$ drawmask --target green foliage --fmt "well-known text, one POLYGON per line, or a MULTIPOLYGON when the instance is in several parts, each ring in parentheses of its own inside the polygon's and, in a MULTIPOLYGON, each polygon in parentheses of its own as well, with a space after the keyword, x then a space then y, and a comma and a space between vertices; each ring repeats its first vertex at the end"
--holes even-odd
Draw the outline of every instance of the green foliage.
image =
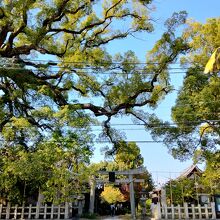
POLYGON ((0 190, 2 197, 16 203, 20 203, 26 200, 31 193, 38 193, 38 190, 41 189, 41 193, 45 196, 45 200, 57 203, 71 200, 70 196, 82 192, 83 188, 83 182, 88 181, 88 172, 85 164, 88 163, 88 157, 92 153, 83 146, 77 146, 72 139, 71 144, 62 145, 57 141, 49 141, 46 143, 39 144, 35 150, 30 152, 22 149, 22 146, 17 146, 9 148, 6 147, 1 149, 1 174, 0 178, 1 186, 0 190), (25 189, 31 190, 29 192, 25 189))
POLYGON ((152 199, 147 199, 146 202, 146 211, 147 215, 150 215, 151 213, 151 209, 150 209, 152 201, 152 199))
POLYGON ((128 1, 113 0, 109 1, 67 0, 30 0, 26 1, 18 0, 14 1, 2 0, 0 6, 0 130, 3 141, 1 156, 2 169, 1 182, 1 190, 5 197, 11 200, 24 199, 26 191, 24 186, 33 190, 41 189, 47 200, 67 199, 72 192, 77 193, 88 175, 86 167, 93 152, 93 136, 91 126, 99 124, 103 120, 103 128, 98 140, 110 140, 113 144, 112 153, 118 153, 119 160, 125 160, 123 166, 133 168, 142 164, 143 160, 137 147, 133 144, 128 144, 123 143, 124 138, 121 132, 111 128, 110 123, 112 118, 125 115, 129 116, 148 125, 152 116, 141 111, 142 107, 154 108, 172 89, 170 82, 168 68, 169 64, 177 59, 178 55, 188 49, 185 38, 176 37, 175 32, 179 25, 184 24, 186 12, 176 13, 167 23, 167 31, 147 56, 147 62, 151 64, 141 68, 137 65, 138 61, 137 56, 131 51, 115 55, 110 54, 105 47, 112 41, 127 38, 141 32, 151 32, 153 28, 149 14, 148 6, 152 2, 148 0, 128 1), (130 156, 126 161, 123 157, 123 152, 130 156), (52 61, 39 61, 49 56, 52 61), (128 148, 127 152, 121 149, 128 148), (130 150, 134 155, 129 154, 130 150), (11 183, 7 184, 10 178, 11 183), (10 157, 5 156, 10 153, 10 157))
POLYGON ((171 203, 175 205, 180 204, 184 205, 182 204, 185 202, 190 202, 188 203, 197 202, 197 195, 200 193, 210 193, 209 191, 204 188, 204 186, 202 186, 202 181, 200 177, 195 178, 197 179, 191 178, 180 178, 175 180, 171 180, 166 184, 165 188, 166 190, 167 202, 171 204, 171 203), (198 187, 196 188, 196 183, 198 187))
POLYGON ((209 190, 211 194, 219 194, 220 192, 220 154, 219 150, 214 153, 208 152, 207 151, 206 156, 207 162, 205 172, 204 170, 203 176, 201 180, 203 185, 209 190))
MULTIPOLYGON (((219 121, 218 123, 219 102, 218 102, 220 93, 219 88, 219 76, 216 74, 209 75, 202 73, 209 58, 215 49, 219 47, 220 32, 219 31, 219 18, 207 19, 207 23, 203 24, 197 23, 199 22, 188 21, 188 27, 183 31, 181 39, 188 44, 190 49, 186 55, 181 57, 181 60, 183 67, 187 67, 186 75, 184 79, 183 86, 179 92, 175 105, 172 109, 172 118, 176 126, 171 126, 170 123, 157 120, 157 123, 163 124, 165 128, 157 128, 151 130, 154 137, 161 137, 175 158, 183 160, 193 156, 199 147, 202 153, 201 159, 205 157, 208 150, 212 152, 218 149, 219 141, 219 121)), ((152 121, 155 121, 155 117, 152 121)))
POLYGON ((126 169, 132 169, 137 168, 143 165, 144 160, 141 154, 140 153, 140 149, 135 142, 131 142, 127 143, 125 142, 121 142, 116 153, 116 155, 115 162, 118 164, 123 163, 126 169))
MULTIPOLYGON (((207 19, 207 23, 203 24, 192 21, 187 21, 187 27, 183 32, 181 37, 182 41, 189 45, 190 50, 185 55, 181 57, 181 62, 183 67, 187 67, 187 69, 182 88, 179 92, 175 105, 172 109, 172 118, 176 126, 174 126, 167 122, 163 122, 154 116, 150 119, 153 124, 160 124, 160 128, 152 128, 152 135, 156 138, 161 137, 174 157, 183 160, 195 156, 197 161, 206 161, 207 165, 204 175, 200 180, 199 184, 203 186, 201 190, 208 193, 213 192, 219 188, 218 184, 213 184, 216 186, 210 189, 210 180, 216 183, 219 181, 219 175, 214 168, 217 159, 214 152, 218 155, 219 141, 219 121, 218 123, 219 102, 218 102, 220 93, 219 88, 219 79, 218 74, 207 75, 203 73, 206 64, 214 50, 219 47, 220 32, 219 31, 219 18, 207 19)), ((195 189, 191 180, 179 180, 171 182, 173 193, 173 200, 178 203, 184 200, 182 198, 189 197, 195 199, 195 189), (188 181, 187 183, 181 181, 188 181), (185 186, 189 186, 187 189, 185 186)), ((170 42, 170 35, 167 34, 162 37, 161 42, 170 42)), ((160 43, 156 48, 157 53, 164 48, 160 43)), ((169 197, 169 186, 168 184, 167 188, 169 197)), ((169 49, 172 45, 167 44, 169 49)), ((169 19, 168 25, 171 23, 169 19)))

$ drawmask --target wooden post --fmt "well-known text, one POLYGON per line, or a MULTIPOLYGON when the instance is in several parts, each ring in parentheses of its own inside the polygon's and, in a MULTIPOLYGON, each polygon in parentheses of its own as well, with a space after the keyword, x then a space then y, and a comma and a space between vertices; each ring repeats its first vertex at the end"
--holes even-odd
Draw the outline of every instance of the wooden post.
POLYGON ((94 209, 95 197, 95 190, 96 184, 94 176, 93 176, 90 181, 90 198, 89 209, 89 213, 92 214, 94 213, 94 209))
POLYGON ((51 213, 50 218, 53 219, 54 207, 53 203, 51 206, 51 213))
POLYGON ((1 220, 2 210, 2 204, 0 204, 0 218, 1 220))
POLYGON ((206 203, 205 206, 205 213, 206 219, 209 219, 208 211, 208 207, 206 203))
POLYGON ((67 219, 69 219, 69 207, 68 202, 65 202, 65 214, 64 218, 67 219))
POLYGON ((130 198, 131 214, 132 218, 135 219, 136 217, 135 208, 135 204, 134 191, 133 176, 133 174, 129 174, 129 184, 130 198))
POLYGON ((195 208, 194 204, 191 205, 192 211, 192 218, 195 219, 195 208))
POLYGON ((47 209, 47 204, 45 204, 44 209, 44 217, 42 218, 46 219, 47 209))
POLYGON ((175 213, 174 206, 175 205, 171 204, 171 211, 172 219, 175 219, 175 213))
POLYGON ((6 219, 9 219, 10 217, 10 202, 7 203, 6 214, 6 219))
POLYGON ((169 219, 168 218, 167 205, 164 205, 165 218, 165 219, 169 219))
POLYGON ((58 219, 60 219, 60 205, 58 205, 58 219))
POLYGON ((40 204, 37 202, 36 206, 35 219, 39 219, 39 214, 40 208, 40 204))
POLYGON ((181 219, 182 218, 181 215, 181 209, 179 203, 178 206, 178 218, 181 219))
POLYGON ((202 215, 201 206, 202 205, 198 204, 198 209, 199 215, 199 219, 202 219, 202 215))
POLYGON ((31 219, 31 214, 32 208, 32 204, 30 204, 29 207, 28 215, 28 219, 31 219))
POLYGON ((184 209, 185 215, 185 219, 189 219, 188 207, 187 203, 184 203, 184 209))
POLYGON ((23 202, 22 204, 21 217, 21 219, 24 219, 24 208, 25 204, 23 202))
POLYGON ((212 202, 211 203, 212 217, 212 219, 216 219, 216 213, 215 208, 215 204, 216 203, 212 202))
POLYGON ((16 203, 14 211, 14 219, 17 219, 17 211, 18 205, 16 203))

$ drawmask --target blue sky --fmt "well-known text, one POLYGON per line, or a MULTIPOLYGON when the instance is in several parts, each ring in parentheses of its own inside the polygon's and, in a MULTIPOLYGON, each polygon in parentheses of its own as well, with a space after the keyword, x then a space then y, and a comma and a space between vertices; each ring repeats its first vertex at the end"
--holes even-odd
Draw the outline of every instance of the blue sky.
MULTIPOLYGON (((156 9, 151 15, 156 21, 156 23, 154 23, 155 29, 153 33, 147 34, 147 33, 138 35, 136 39, 131 37, 127 40, 124 40, 113 42, 109 45, 108 50, 110 47, 111 53, 123 52, 129 50, 135 51, 141 61, 145 63, 146 52, 152 48, 156 40, 159 39, 164 30, 163 25, 164 21, 168 18, 175 12, 186 10, 188 13, 188 18, 204 23, 207 18, 217 17, 220 16, 220 0, 208 0, 210 1, 202 0, 156 0, 153 4, 156 9)), ((181 162, 172 158, 165 146, 160 143, 137 143, 141 150, 141 153, 145 160, 144 164, 147 168, 152 173, 155 183, 161 183, 168 180, 170 177, 174 178, 179 175, 179 173, 192 164, 192 161, 181 162)), ((175 104, 176 93, 170 95, 162 102, 157 111, 158 115, 165 120, 170 120, 170 108, 175 104)), ((143 130, 138 131, 128 130, 126 132, 128 140, 151 140, 151 136, 143 130)), ((182 84, 183 75, 172 74, 172 79, 177 90, 182 84)), ((94 154, 93 162, 97 162, 104 159, 99 151, 99 145, 96 145, 97 148, 94 154)), ((118 118, 114 123, 121 122, 118 118)), ((123 121, 123 123, 130 123, 127 121, 123 121)), ((126 126, 120 128, 125 130, 126 126)))

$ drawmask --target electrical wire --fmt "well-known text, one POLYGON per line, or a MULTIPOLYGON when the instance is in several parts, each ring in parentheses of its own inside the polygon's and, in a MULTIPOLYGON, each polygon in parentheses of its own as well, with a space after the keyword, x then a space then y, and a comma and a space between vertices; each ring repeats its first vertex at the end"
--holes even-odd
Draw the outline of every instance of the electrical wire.
MULTIPOLYGON (((95 72, 96 71, 91 72, 87 71, 88 72, 78 71, 75 70, 93 70, 98 68, 92 67, 87 68, 79 67, 75 67, 77 68, 64 70, 62 71, 65 72, 79 74, 87 74, 106 75, 118 75, 116 74, 125 75, 131 75, 135 74, 146 75, 151 75, 156 74, 158 73, 148 72, 136 72, 139 71, 146 71, 146 69, 134 69, 135 72, 131 72, 115 71, 115 69, 99 69, 95 72), (99 72, 102 71, 104 72, 99 72)), ((36 69, 32 69, 17 67, 10 67, 6 66, 4 67, 0 67, 0 68, 7 69, 27 71, 38 72, 38 73, 41 72, 47 71, 50 73, 58 73, 61 71, 59 70, 50 69, 42 70, 36 69)), ((186 74, 186 71, 171 71, 173 72, 169 72, 169 74, 186 74)), ((169 70, 177 70, 186 69, 188 68, 166 68, 169 70)), ((55 67, 58 68, 67 68, 65 67, 55 67)), ((202 72, 198 72, 202 74, 204 73, 202 72)))
MULTIPOLYGON (((193 127, 200 123, 201 125, 201 123, 220 122, 220 118, 219 120, 209 120, 187 121, 179 123, 169 123, 165 124, 151 123, 147 124, 149 123, 144 124, 146 123, 135 124, 129 123, 112 123, 108 125, 112 128, 114 128, 114 126, 146 126, 149 128, 174 128, 171 126, 179 126, 183 125, 184 126, 180 128, 186 128, 193 127)), ((91 124, 86 126, 95 127, 99 127, 104 126, 101 124, 91 124)), ((141 130, 138 128, 121 128, 124 130, 141 130)), ((79 130, 81 129, 86 130, 85 128, 78 127, 74 127, 68 126, 70 127, 79 130)), ((28 126, 18 126, 18 128, 31 128, 28 126)), ((6 127, 12 128, 12 125, 7 125, 7 123, 4 127, 8 128, 6 127)), ((217 125, 212 125, 215 126, 219 126, 217 125)), ((144 128, 140 128, 143 129, 144 131, 144 128)))
MULTIPOLYGON (((48 62, 52 64, 52 63, 55 64, 63 63, 66 64, 85 64, 92 65, 88 63, 88 61, 61 61, 59 60, 55 61, 47 59, 48 60, 44 59, 46 60, 40 59, 29 59, 27 58, 22 60, 26 61, 41 62, 48 62)), ((111 62, 99 62, 96 64, 114 64, 116 65, 121 64, 125 64, 140 65, 157 64, 165 64, 161 62, 150 62, 152 61, 146 62, 113 62, 109 61, 111 62)), ((171 62, 170 64, 175 65, 182 64, 179 62, 174 62, 176 63, 171 62)), ((192 62, 187 62, 190 63, 194 63, 192 62)), ((13 59, 12 57, 11 59, 13 59)), ((93 65, 95 64, 91 64, 93 65)))
MULTIPOLYGON (((131 124, 128 123, 127 125, 126 123, 122 124, 111 124, 109 125, 110 127, 115 126, 148 126, 148 128, 171 128, 171 126, 184 125, 184 127, 192 127, 198 123, 202 123, 215 122, 220 122, 220 120, 208 120, 206 121, 196 121, 177 123, 179 124, 175 123, 161 124, 131 124)), ((31 128, 28 126, 19 126, 19 128, 31 128)), ((99 126, 99 127, 104 125, 87 125, 93 127, 99 126)), ((3 127, 13 127, 10 125, 6 125, 3 127)), ((71 127, 77 129, 82 129, 79 127, 71 127)), ((84 130, 86 130, 85 128, 84 130)))
MULTIPOLYGON (((25 58, 27 59, 23 59, 23 61, 32 62, 41 62, 39 63, 34 63, 37 64, 42 64, 42 62, 46 62, 46 65, 50 66, 54 66, 53 67, 60 64, 84 64, 88 66, 86 67, 73 67, 76 68, 90 68, 95 69, 100 68, 92 64, 91 64, 87 61, 61 61, 59 60, 55 61, 47 59, 48 60, 38 59, 31 59, 25 58)), ((96 64, 102 64, 107 65, 105 64, 118 65, 148 65, 152 64, 156 65, 165 64, 162 62, 150 62, 152 61, 144 62, 114 62, 109 61, 105 62, 99 62, 96 64)), ((12 63, 16 65, 16 63, 14 63, 14 59, 13 58, 0 58, 1 61, 1 59, 4 61, 4 65, 5 63, 5 61, 12 60, 12 62, 11 63, 7 63, 6 61, 6 64, 11 64, 12 63)), ((183 67, 183 66, 181 67, 169 67, 167 68, 176 69, 188 69, 188 67, 183 67)), ((167 65, 179 65, 181 64, 180 62, 176 62, 174 63, 172 62, 167 65)), ((192 64, 194 62, 188 62, 188 64, 192 64)), ((62 66, 57 66, 58 68, 62 68, 62 66)), ((66 68, 65 65, 64 68, 66 68)), ((202 67, 201 71, 203 69, 202 67)), ((28 63, 27 65, 29 65, 28 63)))
MULTIPOLYGON (((112 70, 104 70, 104 72, 100 73, 99 71, 95 72, 86 72, 73 70, 70 69, 65 71, 69 73, 80 74, 88 74, 105 75, 133 75, 137 74, 142 75, 153 75, 158 73, 142 72, 134 72, 136 73, 128 72, 130 73, 124 72, 116 72, 112 70), (108 72, 109 71, 111 72, 108 72)), ((16 67, 0 67, 1 68, 6 69, 27 71, 38 72, 38 73, 41 72, 48 71, 50 73, 58 73, 61 71, 59 70, 41 70, 31 69, 27 69, 16 67)), ((174 72, 169 72, 169 74, 186 74, 186 72, 184 71, 172 71, 174 72)), ((142 71, 142 70, 134 70, 137 71, 142 71)), ((144 69, 143 70, 144 71, 145 71, 144 69)))
MULTIPOLYGON (((147 140, 118 140, 118 142, 122 141, 128 143, 132 142, 141 143, 163 143, 163 141, 147 140)), ((44 143, 74 143, 77 141, 75 140, 44 140, 44 143)), ((95 140, 91 142, 94 143, 108 143, 112 144, 112 142, 107 140, 99 141, 100 140, 95 140)), ((8 140, 0 139, 0 142, 19 142, 19 140, 15 139, 8 140)), ((34 141, 32 142, 37 141, 39 140, 29 139, 29 142, 34 141)))

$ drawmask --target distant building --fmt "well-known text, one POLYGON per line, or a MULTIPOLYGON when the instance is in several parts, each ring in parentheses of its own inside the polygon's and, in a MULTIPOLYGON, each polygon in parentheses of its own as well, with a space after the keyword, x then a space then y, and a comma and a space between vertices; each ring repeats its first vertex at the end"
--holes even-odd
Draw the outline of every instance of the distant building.
POLYGON ((195 181, 195 188, 197 196, 197 200, 199 201, 195 201, 202 205, 207 204, 209 204, 211 201, 211 195, 206 193, 198 193, 199 189, 202 190, 203 188, 203 186, 198 184, 198 181, 201 176, 202 176, 203 172, 201 169, 199 169, 197 165, 191 165, 191 166, 184 170, 181 174, 177 179, 181 179, 186 178, 191 179, 195 181))
POLYGON ((201 169, 199 169, 197 165, 192 165, 186 169, 181 173, 179 177, 177 177, 177 179, 186 178, 192 179, 196 180, 196 178, 201 176, 203 172, 201 169))

